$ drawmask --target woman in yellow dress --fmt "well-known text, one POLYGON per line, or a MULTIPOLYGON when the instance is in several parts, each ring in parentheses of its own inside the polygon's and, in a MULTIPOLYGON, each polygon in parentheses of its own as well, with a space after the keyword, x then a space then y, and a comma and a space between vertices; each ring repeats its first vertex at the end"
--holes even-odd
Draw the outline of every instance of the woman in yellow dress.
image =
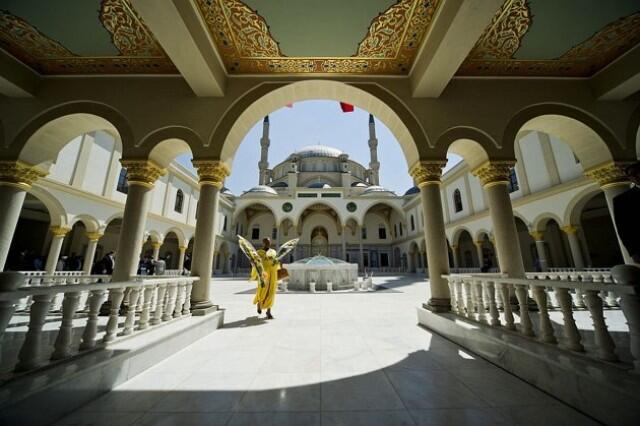
POLYGON ((260 280, 258 280, 258 274, 255 267, 252 268, 251 275, 251 279, 258 282, 256 294, 252 303, 257 305, 257 311, 260 315, 263 309, 266 309, 266 315, 267 319, 273 319, 271 312, 277 290, 278 278, 278 271, 280 268, 280 263, 277 257, 277 253, 271 246, 271 242, 269 238, 263 238, 263 248, 256 251, 262 262, 263 270, 263 278, 264 286, 260 286, 260 280))

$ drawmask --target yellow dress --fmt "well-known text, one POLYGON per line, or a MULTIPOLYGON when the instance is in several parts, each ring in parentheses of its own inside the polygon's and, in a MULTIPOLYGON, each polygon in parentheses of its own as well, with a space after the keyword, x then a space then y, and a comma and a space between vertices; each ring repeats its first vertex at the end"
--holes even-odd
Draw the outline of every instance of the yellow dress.
POLYGON ((257 290, 252 304, 257 304, 260 309, 267 309, 272 308, 277 290, 278 272, 280 268, 280 263, 275 258, 277 252, 271 248, 267 251, 260 249, 256 251, 262 260, 263 267, 267 277, 264 287, 261 287, 258 280, 257 271, 253 267, 251 273, 251 280, 258 281, 257 290))

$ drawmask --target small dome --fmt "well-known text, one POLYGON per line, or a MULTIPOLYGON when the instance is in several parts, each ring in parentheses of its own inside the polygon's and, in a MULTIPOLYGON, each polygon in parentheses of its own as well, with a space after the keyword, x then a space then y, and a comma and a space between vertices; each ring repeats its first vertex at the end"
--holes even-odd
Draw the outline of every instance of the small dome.
POLYGON ((404 196, 418 194, 420 191, 418 187, 417 186, 413 186, 405 192, 404 196))
POLYGON ((307 188, 315 188, 320 189, 331 188, 332 186, 325 182, 313 182, 309 184, 308 183, 307 188))
POLYGON ((351 184, 351 187, 364 188, 368 187, 368 185, 366 183, 362 182, 355 182, 351 184))
POLYGON ((339 264, 345 264, 346 262, 342 260, 328 257, 319 254, 314 256, 298 260, 292 263, 299 264, 303 264, 313 266, 321 266, 339 264))
POLYGON ((291 159, 295 157, 299 159, 303 158, 316 157, 327 157, 336 158, 340 157, 343 153, 341 150, 331 147, 323 145, 311 145, 302 148, 296 151, 287 158, 291 159))
POLYGON ((245 192, 244 194, 255 194, 274 195, 278 195, 278 193, 272 188, 268 186, 264 185, 258 185, 245 192))
POLYGON ((376 194, 384 193, 388 193, 396 195, 392 191, 383 187, 375 185, 369 187, 363 191, 363 195, 365 194, 369 194, 378 193, 376 194))

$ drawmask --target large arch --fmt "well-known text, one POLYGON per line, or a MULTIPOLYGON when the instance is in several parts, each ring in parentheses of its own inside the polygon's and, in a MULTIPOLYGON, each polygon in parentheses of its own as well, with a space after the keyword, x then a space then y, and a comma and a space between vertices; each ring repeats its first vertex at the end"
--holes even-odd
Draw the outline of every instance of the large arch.
POLYGON ((284 82, 260 84, 240 97, 226 112, 220 119, 209 140, 213 157, 218 158, 231 166, 232 159, 243 138, 254 124, 273 111, 293 102, 316 99, 324 99, 348 102, 373 114, 385 124, 397 139, 404 153, 408 166, 413 164, 426 155, 430 144, 422 126, 411 110, 394 95, 376 83, 348 83, 326 80, 306 80, 292 83, 284 82))
POLYGON ((450 152, 463 158, 471 170, 479 166, 489 160, 489 153, 496 153, 491 157, 507 157, 504 159, 510 159, 513 155, 513 151, 500 146, 497 141, 484 131, 470 127, 461 126, 448 129, 437 138, 436 146, 441 151, 445 153, 450 152))
MULTIPOLYGON (((202 149, 202 139, 194 132, 186 127, 174 126, 162 128, 150 133, 143 138, 140 145, 148 150, 148 159, 165 168, 177 157, 184 154, 191 154, 193 157, 197 151, 202 149)), ((128 151, 122 155, 126 158, 128 151)))

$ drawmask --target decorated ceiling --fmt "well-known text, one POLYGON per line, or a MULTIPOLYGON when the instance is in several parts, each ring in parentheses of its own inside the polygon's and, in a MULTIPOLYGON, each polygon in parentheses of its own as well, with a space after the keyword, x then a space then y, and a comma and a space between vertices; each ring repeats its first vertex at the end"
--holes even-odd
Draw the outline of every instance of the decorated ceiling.
MULTIPOLYGON (((193 2, 211 36, 229 74, 329 74, 408 75, 442 0, 183 0, 193 2)), ((640 0, 506 0, 457 72, 462 76, 537 76, 580 77, 591 76, 640 42, 640 0)), ((0 0, 0 47, 41 74, 178 74, 176 69, 129 0, 0 0)))

